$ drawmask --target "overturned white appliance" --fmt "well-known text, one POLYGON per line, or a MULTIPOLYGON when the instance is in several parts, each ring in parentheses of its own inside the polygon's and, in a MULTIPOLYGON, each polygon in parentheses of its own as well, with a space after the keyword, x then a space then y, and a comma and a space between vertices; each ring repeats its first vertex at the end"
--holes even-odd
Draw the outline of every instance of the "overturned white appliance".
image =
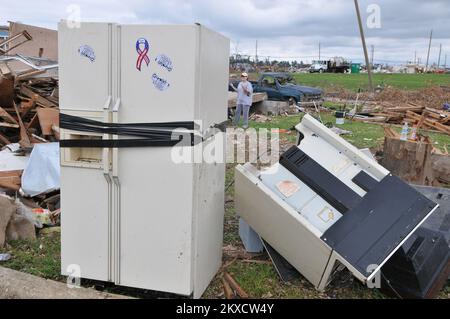
POLYGON ((422 223, 438 208, 436 204, 396 177, 383 167, 310 116, 306 114, 301 123, 296 126, 299 135, 298 144, 281 155, 280 162, 264 171, 259 171, 250 164, 236 166, 235 183, 235 202, 236 212, 271 246, 318 289, 323 290, 330 281, 335 270, 347 267, 355 277, 363 282, 372 281, 382 267, 422 223))

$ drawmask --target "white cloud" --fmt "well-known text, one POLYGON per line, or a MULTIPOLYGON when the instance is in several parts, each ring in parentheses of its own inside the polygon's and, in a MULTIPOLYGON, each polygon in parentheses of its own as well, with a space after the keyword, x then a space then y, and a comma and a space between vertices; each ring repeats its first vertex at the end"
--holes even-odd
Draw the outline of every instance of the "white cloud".
MULTIPOLYGON (((68 17, 67 8, 70 4, 80 5, 82 21, 109 21, 121 23, 189 23, 200 22, 230 37, 232 41, 232 53, 237 46, 241 53, 255 55, 255 39, 259 40, 259 56, 294 57, 306 60, 311 56, 318 56, 318 43, 321 42, 323 56, 331 56, 340 55, 357 60, 362 60, 363 54, 352 0, 234 0, 222 1, 200 0, 132 0, 128 1, 108 0, 52 1, 46 0, 37 2, 29 0, 16 1, 0 0, 0 24, 5 24, 7 20, 18 21, 56 29, 57 22, 68 17)), ((431 61, 437 61, 439 43, 443 43, 443 52, 450 52, 450 26, 448 18, 450 14, 450 3, 446 0, 431 0, 427 1, 415 0, 359 0, 363 17, 367 16, 366 9, 369 4, 376 3, 381 7, 381 29, 366 29, 367 43, 375 46, 375 61, 402 62, 413 59, 415 50, 420 58, 425 61, 429 30, 433 27, 435 37, 432 48, 431 61)))

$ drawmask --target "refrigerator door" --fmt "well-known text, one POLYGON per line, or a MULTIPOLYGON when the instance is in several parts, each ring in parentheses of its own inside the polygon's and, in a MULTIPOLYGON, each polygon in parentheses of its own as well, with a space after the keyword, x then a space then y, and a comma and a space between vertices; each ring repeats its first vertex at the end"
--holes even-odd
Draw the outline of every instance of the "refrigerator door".
POLYGON ((105 102, 106 97, 110 95, 111 83, 112 37, 113 24, 107 23, 81 23, 80 28, 70 28, 65 20, 59 23, 58 36, 59 73, 60 89, 60 108, 63 112, 65 110, 88 111, 101 111, 105 102))
MULTIPOLYGON (((74 269, 79 269, 79 275, 84 278, 106 281, 111 280, 110 247, 110 204, 112 184, 104 173, 110 169, 110 160, 107 150, 92 148, 61 148, 61 205, 64 212, 61 222, 62 226, 61 243, 62 273, 66 275, 75 274, 74 269)), ((69 29, 64 21, 59 24, 60 88, 61 92, 60 107, 62 113, 68 114, 99 121, 107 121, 107 109, 111 101, 110 72, 111 68, 110 49, 112 24, 82 23, 80 29, 69 29), (88 45, 93 48, 95 55, 95 60, 92 52, 84 51, 82 56, 78 50, 82 45, 88 45)), ((62 129, 61 133, 62 139, 102 139, 102 134, 70 131, 62 129)))
MULTIPOLYGON (((182 148, 162 147, 149 147, 147 148, 123 148, 114 150, 113 170, 120 189, 120 211, 118 217, 120 221, 119 238, 119 283, 126 286, 163 291, 186 295, 190 295, 193 291, 192 274, 192 244, 193 164, 179 164, 174 162, 171 154, 173 150, 182 151, 182 148)), ((120 52, 121 58, 120 99, 121 103, 118 110, 118 121, 122 123, 188 121, 194 120, 194 112, 196 89, 196 71, 198 26, 150 26, 128 25, 120 27, 120 52)), ((190 154, 192 148, 187 146, 184 150, 190 154)))

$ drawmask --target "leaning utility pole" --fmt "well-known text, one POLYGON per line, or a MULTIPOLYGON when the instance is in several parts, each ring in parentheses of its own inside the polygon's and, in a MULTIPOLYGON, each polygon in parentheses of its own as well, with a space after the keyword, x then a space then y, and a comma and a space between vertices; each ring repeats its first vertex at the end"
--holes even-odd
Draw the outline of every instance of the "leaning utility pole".
POLYGON ((363 48, 368 74, 370 91, 373 91, 372 70, 371 66, 370 66, 368 54, 365 40, 363 27, 361 19, 361 16, 358 3, 358 0, 354 0, 355 7, 357 15, 360 33, 363 48))
POLYGON ((425 72, 427 72, 428 71, 429 59, 430 52, 432 39, 433 30, 431 30, 430 35, 428 50, 426 63, 425 72))
POLYGON ((437 67, 439 70, 441 58, 442 44, 440 44, 439 54, 437 67))

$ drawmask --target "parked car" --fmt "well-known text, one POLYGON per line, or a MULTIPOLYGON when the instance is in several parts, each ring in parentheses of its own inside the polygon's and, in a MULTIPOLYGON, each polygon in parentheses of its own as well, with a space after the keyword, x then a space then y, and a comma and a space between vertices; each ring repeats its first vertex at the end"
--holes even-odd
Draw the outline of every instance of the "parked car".
MULTIPOLYGON (((318 102, 322 101, 323 96, 323 92, 320 88, 298 85, 290 74, 286 73, 266 72, 268 73, 262 73, 257 81, 249 81, 252 83, 254 92, 266 92, 269 100, 285 101, 289 101, 296 104, 303 102, 317 101, 318 102)), ((238 87, 239 79, 231 82, 234 87, 238 87)), ((234 90, 233 89, 230 85, 230 90, 234 90)))

